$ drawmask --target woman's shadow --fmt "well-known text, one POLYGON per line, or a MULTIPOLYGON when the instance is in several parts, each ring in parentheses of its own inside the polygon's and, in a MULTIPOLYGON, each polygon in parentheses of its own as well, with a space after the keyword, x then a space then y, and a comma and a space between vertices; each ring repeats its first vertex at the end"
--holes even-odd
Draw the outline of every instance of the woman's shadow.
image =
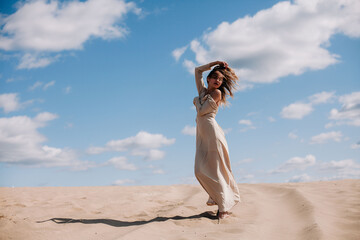
POLYGON ((100 223, 108 225, 115 227, 123 227, 141 225, 147 224, 153 222, 163 222, 169 220, 179 220, 192 219, 207 218, 213 220, 218 219, 216 215, 212 212, 203 212, 203 213, 195 215, 189 216, 183 217, 185 216, 163 217, 157 217, 150 220, 144 221, 123 221, 111 219, 84 219, 62 218, 52 218, 47 220, 41 221, 37 221, 37 223, 41 223, 49 221, 52 221, 58 224, 75 223, 92 224, 96 224, 100 223))

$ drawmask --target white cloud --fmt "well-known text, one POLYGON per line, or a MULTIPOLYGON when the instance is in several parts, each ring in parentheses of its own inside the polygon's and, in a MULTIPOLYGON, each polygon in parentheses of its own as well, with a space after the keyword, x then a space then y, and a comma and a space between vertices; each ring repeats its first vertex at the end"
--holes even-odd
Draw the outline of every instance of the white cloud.
POLYGON ((148 160, 157 160, 161 159, 165 156, 165 152, 157 149, 151 149, 145 159, 148 160))
POLYGON ((339 97, 339 101, 342 105, 341 109, 340 110, 334 109, 331 110, 329 119, 331 119, 335 121, 334 123, 327 124, 327 127, 330 127, 334 125, 341 125, 360 126, 360 92, 353 92, 353 93, 345 95, 339 97))
POLYGON ((194 62, 186 59, 183 61, 183 65, 187 70, 190 74, 194 74, 195 69, 196 65, 194 62))
POLYGON ((137 149, 148 148, 152 149, 161 147, 165 145, 170 145, 174 143, 176 139, 169 139, 164 136, 161 134, 154 134, 148 133, 144 131, 140 131, 136 136, 130 137, 125 139, 109 141, 106 145, 106 146, 109 150, 116 151, 125 151, 129 149, 137 149))
POLYGON ((7 113, 18 110, 21 106, 20 102, 19 101, 18 94, 16 93, 9 93, 5 94, 1 94, 0 97, 0 108, 3 108, 3 110, 6 114, 7 113))
POLYGON ((312 106, 311 104, 301 103, 293 103, 283 108, 281 112, 281 116, 284 118, 291 119, 301 119, 312 112, 313 110, 312 106))
POLYGON ((336 174, 330 178, 327 178, 324 180, 350 179, 348 178, 360 178, 360 164, 356 162, 352 159, 345 159, 345 160, 325 162, 320 165, 320 170, 329 172, 333 172, 336 174))
POLYGON ((301 157, 294 157, 290 159, 283 164, 278 167, 277 169, 268 171, 270 174, 283 173, 289 172, 295 170, 299 170, 297 169, 303 170, 310 166, 313 166, 316 162, 316 157, 310 154, 303 158, 301 157))
POLYGON ((105 152, 113 151, 118 152, 123 152, 130 151, 130 154, 134 156, 143 156, 145 160, 157 160, 161 159, 165 156, 165 152, 158 149, 164 146, 173 144, 175 141, 175 139, 169 139, 161 134, 152 134, 144 131, 140 131, 136 136, 129 137, 124 139, 116 140, 112 140, 106 143, 105 147, 91 147, 87 149, 87 154, 99 154, 105 152))
POLYGON ((245 125, 247 127, 240 129, 240 132, 245 132, 252 129, 256 129, 255 125, 254 127, 253 124, 251 120, 243 119, 241 121, 240 119, 238 123, 241 125, 245 125))
POLYGON ((309 101, 308 103, 299 102, 293 103, 283 108, 280 114, 283 118, 292 119, 301 119, 308 115, 314 110, 313 106, 315 105, 327 103, 331 102, 335 97, 335 92, 328 92, 322 91, 324 92, 317 93, 313 95, 308 97, 309 101))
POLYGON ((183 46, 185 47, 178 48, 174 50, 173 49, 172 55, 175 59, 177 61, 179 60, 182 55, 183 55, 186 50, 188 46, 183 46))
POLYGON ((191 126, 187 125, 182 129, 182 133, 185 135, 195 136, 196 134, 196 128, 195 126, 191 126))
POLYGON ((204 64, 215 59, 223 59, 235 68, 241 80, 251 82, 269 83, 287 75, 298 75, 310 70, 316 70, 323 69, 330 65, 338 62, 338 56, 329 52, 326 47, 330 45, 330 40, 333 35, 341 33, 351 37, 360 37, 360 12, 359 1, 355 0, 298 0, 296 1, 283 1, 276 4, 272 7, 258 12, 253 16, 247 16, 238 19, 231 23, 222 21, 214 30, 205 32, 200 38, 191 41, 191 51, 195 53, 195 58, 198 64, 204 64))
POLYGON ((123 170, 133 170, 131 171, 137 170, 137 168, 134 164, 128 163, 128 162, 126 157, 113 157, 104 164, 107 165, 111 165, 118 169, 123 170))
POLYGON ((135 182, 134 180, 128 179, 118 179, 120 180, 116 180, 113 185, 117 185, 118 186, 127 184, 131 184, 135 182))
POLYGON ((52 81, 44 85, 43 90, 47 90, 49 87, 54 85, 55 83, 55 81, 52 81))
POLYGON ((306 182, 311 180, 311 177, 306 174, 300 174, 302 175, 298 175, 294 176, 285 182, 306 182))
POLYGON ((288 135, 289 138, 293 139, 297 139, 298 137, 295 133, 291 132, 288 134, 288 135))
POLYGON ((20 50, 26 51, 18 68, 32 68, 43 67, 54 61, 59 55, 50 57, 49 53, 67 50, 73 50, 82 49, 85 42, 92 37, 106 39, 123 38, 128 32, 125 27, 121 25, 126 14, 132 12, 139 15, 141 11, 133 2, 126 2, 122 0, 104 0, 70 1, 62 2, 55 0, 51 1, 39 0, 27 1, 20 5, 15 13, 2 19, 3 26, 1 30, 0 41, 0 48, 7 51, 20 50))
POLYGON ((107 149, 104 147, 90 147, 85 151, 89 154, 99 154, 105 152, 107 149))
POLYGON ((242 119, 241 121, 240 119, 238 123, 241 124, 249 126, 252 126, 253 124, 251 121, 251 120, 242 119))
POLYGON ((320 144, 325 143, 330 140, 337 142, 339 142, 341 141, 343 136, 341 132, 339 131, 331 131, 333 132, 322 133, 318 135, 312 137, 311 140, 311 144, 320 144))
POLYGON ((144 160, 148 160, 150 161, 155 160, 159 160, 165 157, 165 152, 157 149, 153 149, 147 150, 134 149, 131 153, 131 155, 136 156, 143 156, 144 158, 144 160))
POLYGON ((313 104, 327 103, 332 101, 335 97, 335 92, 327 92, 323 91, 323 92, 315 94, 309 97, 310 102, 313 104))
POLYGON ((17 116, 9 118, 0 118, 0 161, 5 163, 31 166, 54 167, 69 167, 75 170, 83 170, 93 166, 90 162, 85 162, 77 160, 77 155, 74 150, 67 148, 57 148, 42 144, 48 139, 38 132, 38 128, 44 127, 50 121, 57 118, 57 115, 46 112, 38 114, 35 118, 30 118, 26 116, 17 116))
POLYGON ((45 126, 45 124, 49 121, 51 121, 59 117, 55 114, 47 112, 41 112, 43 113, 39 113, 33 120, 37 125, 41 127, 45 126))
POLYGON ((33 85, 29 87, 29 90, 32 91, 42 86, 43 84, 43 82, 37 81, 33 84, 33 85))
POLYGON ((53 56, 55 57, 48 56, 44 54, 32 53, 26 53, 21 57, 20 62, 17 68, 20 69, 30 69, 44 67, 50 64, 56 60, 58 57, 59 59, 59 55, 53 56))
POLYGON ((354 160, 350 159, 344 159, 346 160, 335 161, 331 161, 326 163, 322 163, 320 168, 323 170, 339 170, 355 168, 360 168, 360 164, 356 163, 354 160))
POLYGON ((36 81, 33 85, 29 87, 29 90, 32 91, 38 88, 43 87, 43 90, 47 90, 49 87, 54 85, 55 83, 55 81, 48 82, 48 83, 44 85, 44 83, 39 81, 36 81))

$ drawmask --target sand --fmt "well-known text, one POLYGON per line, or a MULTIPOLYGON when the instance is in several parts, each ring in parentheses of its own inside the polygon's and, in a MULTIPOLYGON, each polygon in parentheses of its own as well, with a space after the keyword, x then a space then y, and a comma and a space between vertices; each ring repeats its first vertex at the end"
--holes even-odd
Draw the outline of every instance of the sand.
POLYGON ((160 239, 263 239, 290 240, 295 239, 360 240, 360 180, 339 180, 339 181, 269 184, 239 184, 242 202, 233 207, 231 217, 219 222, 216 218, 216 206, 206 206, 207 195, 199 185, 144 186, 69 187, 0 188, 0 239, 28 240, 33 239, 45 240, 52 239, 160 239))

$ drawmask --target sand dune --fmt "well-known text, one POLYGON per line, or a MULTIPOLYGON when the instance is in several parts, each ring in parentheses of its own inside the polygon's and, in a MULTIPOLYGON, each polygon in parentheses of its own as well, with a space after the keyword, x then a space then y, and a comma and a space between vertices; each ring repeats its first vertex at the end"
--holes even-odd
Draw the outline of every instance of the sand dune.
POLYGON ((7 188, 0 188, 0 239, 42 239, 157 239, 278 239, 291 239, 356 240, 360 240, 360 180, 342 180, 338 181, 272 184, 239 184, 242 201, 232 209, 232 216, 218 223, 215 214, 217 206, 209 207, 205 205, 207 196, 199 185, 146 186, 72 187, 7 188))

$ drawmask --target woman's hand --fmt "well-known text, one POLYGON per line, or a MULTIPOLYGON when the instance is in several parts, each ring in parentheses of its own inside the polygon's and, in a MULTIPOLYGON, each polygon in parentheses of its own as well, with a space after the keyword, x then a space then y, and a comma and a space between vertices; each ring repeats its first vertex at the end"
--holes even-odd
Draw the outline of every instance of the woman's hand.
POLYGON ((217 64, 222 67, 227 68, 228 68, 228 63, 224 61, 217 61, 217 64))

